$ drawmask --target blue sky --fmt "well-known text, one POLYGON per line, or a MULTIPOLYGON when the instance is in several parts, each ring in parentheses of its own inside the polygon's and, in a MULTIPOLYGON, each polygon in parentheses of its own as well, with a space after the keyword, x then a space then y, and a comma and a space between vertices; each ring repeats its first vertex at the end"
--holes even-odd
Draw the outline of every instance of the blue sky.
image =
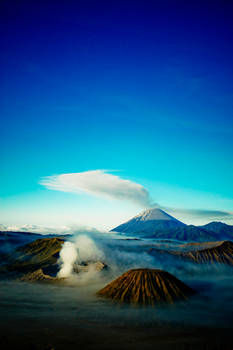
MULTIPOLYGON (((147 1, 70 1, 67 5, 66 1, 2 1, 1 3, 0 33, 1 47, 0 59, 1 91, 0 111, 1 117, 1 205, 0 222, 7 225, 29 224, 79 224, 102 227, 111 227, 141 210, 142 205, 122 200, 110 200, 84 193, 70 193, 52 190, 40 184, 41 179, 47 176, 104 169, 115 175, 141 185, 150 193, 151 199, 162 206, 171 208, 211 210, 233 212, 233 46, 233 7, 231 2, 225 1, 182 2, 178 1, 147 1)), ((201 223, 211 221, 212 217, 188 217, 177 212, 178 217, 186 222, 201 223)), ((233 223, 229 216, 226 222, 233 223)))

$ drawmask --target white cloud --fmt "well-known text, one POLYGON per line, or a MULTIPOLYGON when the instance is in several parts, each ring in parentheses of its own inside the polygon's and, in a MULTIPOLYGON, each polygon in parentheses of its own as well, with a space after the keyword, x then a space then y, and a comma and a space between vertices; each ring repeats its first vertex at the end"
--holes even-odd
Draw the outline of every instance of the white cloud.
POLYGON ((45 234, 56 234, 60 235, 67 234, 97 234, 109 232, 106 230, 97 230, 96 228, 88 226, 78 225, 64 226, 66 225, 60 226, 47 226, 30 224, 16 225, 11 225, 9 226, 0 224, 0 231, 24 232, 34 233, 45 234))
POLYGON ((200 225, 208 223, 212 221, 216 221, 227 222, 231 224, 233 217, 233 212, 221 210, 203 209, 190 209, 186 208, 186 209, 179 208, 161 207, 161 208, 177 218, 182 221, 183 220, 188 224, 200 225))
POLYGON ((148 207, 151 203, 149 193, 143 186, 132 181, 123 179, 118 176, 110 174, 104 170, 94 170, 80 173, 73 173, 49 176, 42 179, 40 183, 49 189, 80 194, 81 193, 85 193, 99 197, 120 200, 126 200, 138 204, 143 207, 148 207))
MULTIPOLYGON (((14 225, 6 226, 5 224, 4 228, 6 231, 21 232, 39 233, 42 234, 65 234, 69 233, 69 234, 73 233, 73 228, 66 226, 48 226, 29 224, 24 224, 22 225, 14 225)), ((0 225, 0 229, 2 229, 1 226, 3 225, 0 225)))

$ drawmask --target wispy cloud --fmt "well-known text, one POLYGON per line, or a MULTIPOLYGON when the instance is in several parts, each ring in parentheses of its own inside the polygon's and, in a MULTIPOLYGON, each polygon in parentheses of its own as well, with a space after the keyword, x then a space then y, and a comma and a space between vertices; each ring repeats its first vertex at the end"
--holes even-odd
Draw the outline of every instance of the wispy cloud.
POLYGON ((233 219, 233 212, 226 211, 222 210, 218 210, 200 209, 187 209, 163 208, 174 215, 182 215, 186 217, 202 219, 213 220, 224 220, 224 221, 233 219))
POLYGON ((91 234, 107 232, 107 231, 102 230, 100 231, 93 227, 85 226, 81 225, 57 226, 48 226, 31 224, 15 225, 11 225, 9 226, 0 224, 0 230, 2 231, 23 232, 35 233, 44 234, 56 234, 61 235, 70 234, 91 234))
POLYGON ((151 206, 151 202, 149 192, 141 185, 132 181, 123 179, 118 176, 111 174, 105 170, 94 170, 78 173, 72 173, 49 176, 42 179, 39 183, 50 189, 59 191, 77 193, 75 194, 85 193, 99 197, 107 198, 117 200, 126 200, 138 204, 143 207, 151 206))

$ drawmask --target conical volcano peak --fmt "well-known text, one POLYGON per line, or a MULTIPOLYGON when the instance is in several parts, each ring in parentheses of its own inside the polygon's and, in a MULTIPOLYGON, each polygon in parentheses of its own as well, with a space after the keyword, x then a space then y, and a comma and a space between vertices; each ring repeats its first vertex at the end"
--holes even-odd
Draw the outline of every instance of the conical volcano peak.
POLYGON ((140 268, 138 269, 133 269, 126 272, 103 288, 97 294, 104 297, 123 302, 143 304, 151 305, 167 303, 173 303, 179 300, 185 300, 194 293, 194 291, 174 276, 167 272, 159 269, 152 269, 140 268))
POLYGON ((142 212, 135 216, 135 219, 142 221, 157 220, 174 220, 178 221, 175 218, 168 214, 164 211, 158 208, 151 208, 153 209, 148 209, 142 212))
POLYGON ((112 231, 124 233, 129 234, 138 234, 142 236, 150 236, 162 231, 186 226, 186 225, 159 208, 153 208, 144 211, 140 213, 134 217, 130 220, 116 227, 112 231))

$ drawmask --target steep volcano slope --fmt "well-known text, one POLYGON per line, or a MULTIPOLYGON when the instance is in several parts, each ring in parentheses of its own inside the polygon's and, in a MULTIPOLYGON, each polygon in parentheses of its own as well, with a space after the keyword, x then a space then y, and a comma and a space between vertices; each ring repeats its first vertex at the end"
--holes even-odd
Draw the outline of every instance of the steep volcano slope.
POLYGON ((185 300, 195 292, 193 290, 168 272, 157 269, 133 269, 125 273, 110 283, 98 292, 98 295, 123 302, 143 304, 154 305, 154 304, 173 303, 178 300, 185 300))
POLYGON ((194 251, 180 253, 180 256, 197 263, 221 263, 231 265, 233 266, 233 242, 229 241, 224 241, 222 242, 217 242, 217 245, 212 247, 199 250, 192 250, 194 251))
POLYGON ((164 259, 168 258, 171 256, 186 260, 200 264, 206 263, 209 264, 219 263, 223 264, 232 265, 233 267, 233 242, 229 241, 221 241, 219 242, 205 242, 198 244, 199 243, 187 244, 181 245, 182 251, 168 250, 163 250, 155 248, 151 248, 148 253, 156 257, 164 257, 164 259))
POLYGON ((125 223, 122 224, 111 230, 111 231, 132 234, 150 235, 163 230, 167 230, 173 228, 186 226, 184 224, 171 216, 162 210, 157 208, 148 210, 144 211, 125 223))
POLYGON ((31 243, 18 248, 12 256, 10 256, 10 260, 7 267, 9 271, 28 272, 34 271, 41 268, 46 269, 44 268, 54 269, 58 259, 60 251, 65 240, 58 238, 42 238, 44 239, 39 239, 31 243))

